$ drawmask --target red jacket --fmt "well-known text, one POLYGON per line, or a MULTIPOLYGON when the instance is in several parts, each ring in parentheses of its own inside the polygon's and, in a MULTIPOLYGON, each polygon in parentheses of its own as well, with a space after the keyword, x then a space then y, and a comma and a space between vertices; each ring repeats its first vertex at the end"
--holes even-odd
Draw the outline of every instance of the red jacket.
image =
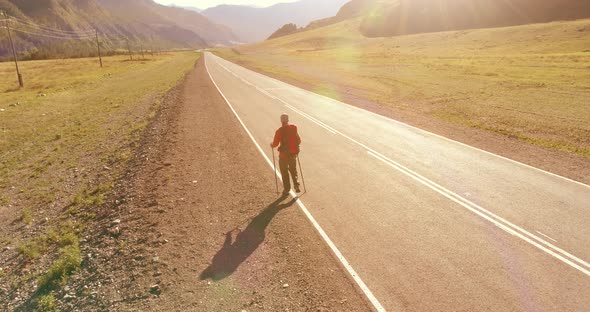
MULTIPOLYGON (((283 143, 283 132, 286 135, 285 142, 287 145, 288 151, 293 155, 297 155, 299 152, 299 146, 301 142, 301 139, 298 134, 297 130, 297 126, 292 124, 287 124, 279 128, 275 133, 274 139, 272 145, 274 147, 276 147, 283 143)), ((280 152, 279 155, 280 158, 284 158, 288 157, 288 153, 284 150, 282 146, 279 149, 280 152)))

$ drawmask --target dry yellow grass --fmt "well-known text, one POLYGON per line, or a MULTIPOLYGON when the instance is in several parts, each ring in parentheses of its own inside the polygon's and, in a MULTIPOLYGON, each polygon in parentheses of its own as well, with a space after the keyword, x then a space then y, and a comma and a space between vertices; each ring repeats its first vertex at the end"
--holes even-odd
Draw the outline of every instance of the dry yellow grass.
POLYGON ((495 132, 537 145, 590 157, 590 58, 590 20, 563 22, 491 29, 447 32, 372 39, 364 38, 358 31, 359 20, 349 20, 338 24, 261 43, 230 49, 219 49, 215 52, 228 59, 269 74, 298 81, 323 94, 339 99, 352 95, 388 106, 462 126, 495 132))
POLYGON ((96 59, 75 59, 21 62, 21 67, 25 80, 25 88, 18 90, 13 63, 0 63, 0 248, 16 245, 19 257, 3 258, 5 268, 13 268, 25 261, 32 274, 13 274, 0 280, 0 287, 14 291, 25 289, 34 282, 40 287, 21 308, 26 310, 35 307, 42 308, 46 298, 53 299, 51 291, 60 288, 69 275, 78 270, 81 260, 78 236, 93 222, 98 208, 112 191, 116 180, 124 169, 144 129, 155 116, 165 93, 177 84, 193 66, 199 55, 195 52, 165 54, 148 60, 130 62, 124 57, 105 57, 105 67, 100 69, 96 59))
POLYGON ((74 150, 84 154, 97 149, 109 149, 108 136, 126 134, 145 120, 128 120, 125 116, 134 117, 132 111, 149 106, 158 101, 157 97, 170 88, 189 70, 197 57, 196 53, 178 53, 160 56, 150 60, 129 62, 125 56, 109 57, 104 60, 105 67, 101 69, 96 58, 21 62, 20 67, 25 79, 25 88, 19 90, 13 63, 0 63, 0 110, 0 189, 13 185, 26 174, 37 176, 49 169, 48 163, 54 163, 74 150))

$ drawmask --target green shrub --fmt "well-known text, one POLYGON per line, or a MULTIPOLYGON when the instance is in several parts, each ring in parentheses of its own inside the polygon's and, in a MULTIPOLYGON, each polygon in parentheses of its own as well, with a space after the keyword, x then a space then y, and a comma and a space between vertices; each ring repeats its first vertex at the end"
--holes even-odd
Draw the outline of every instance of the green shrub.
POLYGON ((57 305, 54 297, 52 294, 48 294, 40 297, 37 302, 37 311, 42 312, 58 312, 57 305))
POLYGON ((67 281, 68 276, 78 270, 82 261, 78 244, 66 246, 60 250, 61 254, 51 267, 48 272, 41 276, 38 281, 39 289, 48 290, 57 288, 63 286, 67 281))
POLYGON ((42 246, 36 241, 30 241, 17 245, 17 252, 24 256, 30 260, 32 260, 36 259, 40 257, 43 246, 42 246))
POLYGON ((63 234, 60 236, 58 243, 60 247, 70 246, 79 244, 79 240, 78 235, 72 232, 68 232, 63 234))
POLYGON ((21 219, 25 224, 29 225, 32 223, 33 219, 32 212, 31 208, 27 207, 28 208, 23 208, 21 212, 21 219))

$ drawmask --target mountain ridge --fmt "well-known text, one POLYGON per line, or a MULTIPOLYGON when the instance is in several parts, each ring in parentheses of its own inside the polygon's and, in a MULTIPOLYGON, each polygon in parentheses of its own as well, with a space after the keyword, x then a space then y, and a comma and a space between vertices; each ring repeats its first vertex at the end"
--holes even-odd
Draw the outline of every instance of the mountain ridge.
POLYGON ((354 18, 361 18, 360 32, 367 37, 387 37, 401 35, 458 30, 501 27, 523 25, 535 23, 543 23, 561 20, 572 20, 590 18, 590 1, 584 0, 514 0, 508 1, 486 0, 351 0, 342 6, 335 16, 313 21, 304 30, 326 26, 354 18))
POLYGON ((262 41, 266 39, 275 31, 283 25, 291 23, 301 26, 306 26, 310 21, 334 15, 347 0, 303 0, 295 2, 280 3, 267 7, 260 8, 251 6, 231 5, 221 5, 205 10, 201 13, 213 21, 230 27, 241 40, 248 43, 262 41))
MULTIPOLYGON (((143 42, 144 47, 157 45, 163 48, 200 48, 231 44, 238 39, 229 28, 212 22, 204 16, 196 12, 180 8, 169 7, 158 4, 151 0, 128 0, 124 1, 112 0, 0 0, 0 10, 4 10, 9 16, 14 17, 11 21, 16 49, 22 54, 36 53, 40 50, 49 51, 53 54, 63 55, 67 50, 79 50, 84 56, 96 49, 96 43, 84 41, 60 40, 46 34, 58 34, 98 30, 103 47, 108 50, 126 47, 126 40, 133 44, 143 42), (43 29, 54 29, 59 32, 48 32, 43 29)), ((3 30, 0 34, 0 56, 10 55, 6 34, 3 30)))

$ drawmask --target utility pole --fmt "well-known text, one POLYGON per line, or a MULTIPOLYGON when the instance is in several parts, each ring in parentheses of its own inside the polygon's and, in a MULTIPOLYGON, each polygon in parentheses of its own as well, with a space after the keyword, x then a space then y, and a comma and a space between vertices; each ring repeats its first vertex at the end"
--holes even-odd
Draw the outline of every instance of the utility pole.
POLYGON ((97 28, 96 30, 95 28, 96 40, 98 52, 98 55, 101 69, 103 66, 103 64, 101 54, 99 39, 98 34, 97 28))
POLYGON ((129 40, 127 39, 126 38, 128 50, 129 54, 130 60, 133 61, 133 57, 130 47, 129 40))
POLYGON ((11 35, 10 26, 8 18, 4 11, 0 11, 2 16, 6 19, 6 26, 8 34, 10 44, 11 44, 14 60, 18 79, 19 85, 22 89, 24 86, 23 79, 19 69, 18 62, 18 60, 13 41, 11 35))
POLYGON ((143 44, 141 42, 140 45, 140 49, 143 61, 144 59, 145 61, 145 56, 143 48, 143 44))
POLYGON ((153 34, 151 37, 151 56, 154 57, 154 51, 155 47, 154 43, 153 34))

